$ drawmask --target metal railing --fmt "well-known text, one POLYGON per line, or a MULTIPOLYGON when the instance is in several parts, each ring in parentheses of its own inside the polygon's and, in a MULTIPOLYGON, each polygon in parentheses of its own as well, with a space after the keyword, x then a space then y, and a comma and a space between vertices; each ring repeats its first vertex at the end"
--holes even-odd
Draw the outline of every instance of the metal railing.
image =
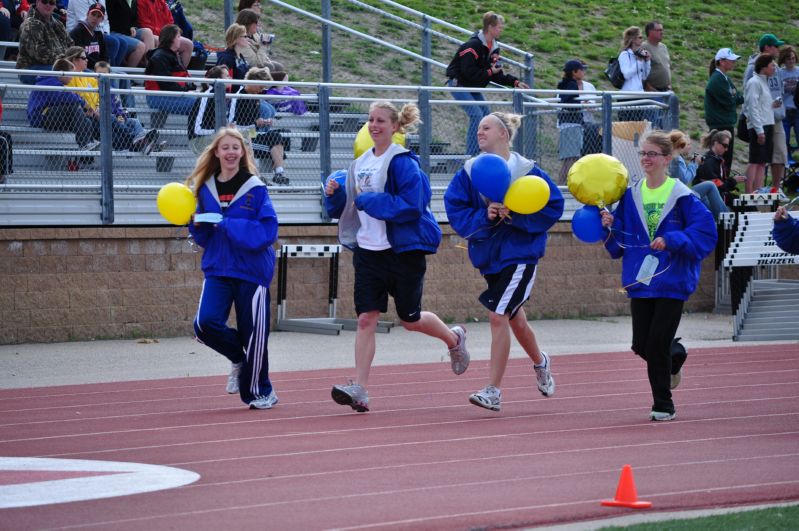
MULTIPOLYGON (((168 182, 185 180, 198 158, 189 139, 187 109, 200 99, 213 99, 217 109, 226 109, 234 95, 224 91, 224 82, 215 80, 215 93, 172 93, 144 90, 140 85, 145 80, 176 80, 135 75, 84 75, 98 79, 98 89, 45 88, 17 83, 18 70, 0 68, 0 89, 3 93, 4 115, 0 129, 13 137, 14 171, 0 187, 0 226, 21 225, 164 224, 156 210, 154 198, 159 188, 168 182), (101 140, 99 145, 83 151, 74 129, 32 127, 28 121, 28 103, 32 90, 95 93, 98 98, 99 120, 91 125, 92 137, 101 140), (111 109, 115 98, 127 103, 128 118, 158 132, 158 145, 149 155, 131 145, 133 139, 125 135, 111 109), (111 80, 125 78, 135 85, 129 89, 113 88, 111 80), (167 107, 153 98, 170 97, 167 107)), ((465 157, 467 118, 451 94, 464 89, 445 87, 315 83, 291 83, 301 94, 295 97, 265 94, 236 97, 267 103, 302 101, 308 109, 304 113, 276 112, 271 128, 278 130, 286 148, 285 170, 291 185, 269 187, 282 222, 310 224, 324 222, 319 182, 335 170, 347 168, 353 157, 353 142, 366 119, 369 102, 384 98, 399 104, 416 103, 422 111, 422 128, 407 135, 407 146, 417 152, 434 188, 434 209, 439 220, 446 220, 440 198, 453 174, 461 167, 465 157)), ((666 128, 675 127, 679 114, 676 98, 669 94, 654 94, 667 99, 666 103, 651 99, 652 93, 597 92, 581 94, 582 104, 560 105, 556 90, 509 90, 488 88, 486 105, 493 110, 512 111, 524 115, 523 126, 516 139, 516 151, 536 160, 556 181, 561 179, 566 165, 586 151, 611 153, 627 164, 634 179, 638 172, 637 142, 660 121, 666 128), (589 130, 558 122, 558 111, 577 107, 586 114, 586 122, 595 124, 590 130, 612 132, 596 139, 584 132, 589 130), (638 112, 641 120, 620 122, 619 113, 638 112)), ((269 180, 275 164, 271 156, 259 157, 263 179, 269 180)), ((278 86, 283 84, 235 80, 236 85, 278 86)), ((214 128, 228 124, 225 112, 214 117, 214 128)), ((187 78, 198 85, 212 80, 187 78)))

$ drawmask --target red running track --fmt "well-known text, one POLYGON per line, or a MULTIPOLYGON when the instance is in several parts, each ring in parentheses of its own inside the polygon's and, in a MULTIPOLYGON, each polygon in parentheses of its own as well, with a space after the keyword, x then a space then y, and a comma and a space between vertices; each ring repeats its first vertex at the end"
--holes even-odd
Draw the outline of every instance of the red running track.
POLYGON ((674 392, 679 417, 670 423, 648 422, 651 399, 643 362, 628 352, 553 357, 557 394, 547 400, 536 391, 530 362, 512 359, 503 385, 503 412, 493 413, 467 404, 468 394, 485 385, 487 362, 475 362, 466 374, 456 378, 445 363, 374 368, 370 388, 372 412, 360 415, 330 401, 330 387, 354 371, 334 370, 281 373, 272 377, 282 402, 272 411, 250 411, 224 392, 225 377, 131 382, 0 391, 0 456, 103 460, 165 465, 199 473, 200 480, 179 488, 112 498, 0 510, 0 529, 80 528, 85 529, 225 529, 248 526, 269 529, 454 529, 533 526, 617 516, 631 510, 601 507, 599 501, 613 497, 622 465, 632 464, 639 496, 659 511, 728 506, 799 499, 799 346, 792 344, 692 350, 680 388, 674 392))

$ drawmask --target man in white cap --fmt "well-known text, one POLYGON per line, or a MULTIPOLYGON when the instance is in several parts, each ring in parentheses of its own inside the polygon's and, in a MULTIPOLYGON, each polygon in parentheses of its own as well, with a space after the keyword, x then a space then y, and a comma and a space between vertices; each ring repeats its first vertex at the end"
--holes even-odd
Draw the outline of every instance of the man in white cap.
POLYGON ((728 176, 730 171, 733 155, 733 140, 735 136, 735 127, 738 119, 737 106, 743 104, 743 93, 738 91, 728 74, 735 67, 740 56, 735 54, 730 48, 722 48, 716 53, 714 61, 715 67, 707 84, 704 96, 704 103, 705 119, 709 129, 724 130, 729 131, 732 135, 729 148, 723 155, 728 176))

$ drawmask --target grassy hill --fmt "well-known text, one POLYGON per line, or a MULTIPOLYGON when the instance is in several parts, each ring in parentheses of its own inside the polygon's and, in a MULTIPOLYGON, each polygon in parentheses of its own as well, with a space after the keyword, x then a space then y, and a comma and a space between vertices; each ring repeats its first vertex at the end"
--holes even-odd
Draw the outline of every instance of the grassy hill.
MULTIPOLYGON (((673 85, 682 102, 682 127, 694 136, 705 130, 702 114, 702 101, 709 63, 718 48, 729 46, 743 57, 732 76, 739 89, 747 57, 756 51, 756 41, 762 33, 770 32, 790 43, 799 43, 799 0, 769 3, 753 0, 685 0, 678 2, 659 0, 641 0, 634 2, 611 0, 538 0, 534 2, 497 0, 490 2, 471 0, 403 0, 404 5, 470 29, 478 29, 482 13, 491 9, 507 18, 502 42, 534 53, 536 88, 554 88, 561 75, 561 68, 567 59, 578 57, 589 65, 587 79, 602 89, 612 89, 601 73, 608 59, 618 54, 623 29, 632 25, 642 26, 655 18, 664 24, 664 43, 669 47, 673 64, 673 85)), ((335 50, 334 71, 335 80, 383 83, 419 83, 419 65, 377 46, 355 40, 335 30, 333 40, 335 50)), ((319 25, 262 0, 269 31, 276 33, 275 56, 290 67, 293 79, 316 81, 321 77, 319 25)), ((342 0, 333 0, 333 20, 395 44, 404 44, 408 49, 419 51, 419 33, 342 0)), ((223 45, 222 0, 196 0, 190 4, 189 15, 201 40, 217 45, 223 45)), ((434 57, 447 63, 457 45, 434 40, 434 57)), ((320 2, 316 0, 286 0, 292 4, 314 13, 320 14, 320 2)), ((364 0, 369 5, 381 5, 377 0, 364 0)), ((443 73, 437 73, 436 83, 443 79, 443 73)))

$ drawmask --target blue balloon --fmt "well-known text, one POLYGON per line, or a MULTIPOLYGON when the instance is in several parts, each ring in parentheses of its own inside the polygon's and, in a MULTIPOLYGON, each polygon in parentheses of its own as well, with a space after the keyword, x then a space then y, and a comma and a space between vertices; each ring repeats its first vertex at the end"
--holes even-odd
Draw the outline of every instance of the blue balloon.
POLYGON ((325 183, 330 180, 334 180, 342 187, 346 186, 345 185, 347 174, 347 170, 341 169, 333 172, 325 179, 325 183))
POLYGON ((494 202, 503 202, 507 191, 510 185, 511 177, 510 170, 505 160, 500 156, 488 153, 484 153, 476 157, 472 165, 470 174, 472 182, 479 192, 494 202))
POLYGON ((604 236, 604 229, 602 225, 600 212, 598 206, 586 205, 575 211, 572 218, 572 229, 575 236, 580 240, 587 243, 593 243, 602 240, 604 236))

